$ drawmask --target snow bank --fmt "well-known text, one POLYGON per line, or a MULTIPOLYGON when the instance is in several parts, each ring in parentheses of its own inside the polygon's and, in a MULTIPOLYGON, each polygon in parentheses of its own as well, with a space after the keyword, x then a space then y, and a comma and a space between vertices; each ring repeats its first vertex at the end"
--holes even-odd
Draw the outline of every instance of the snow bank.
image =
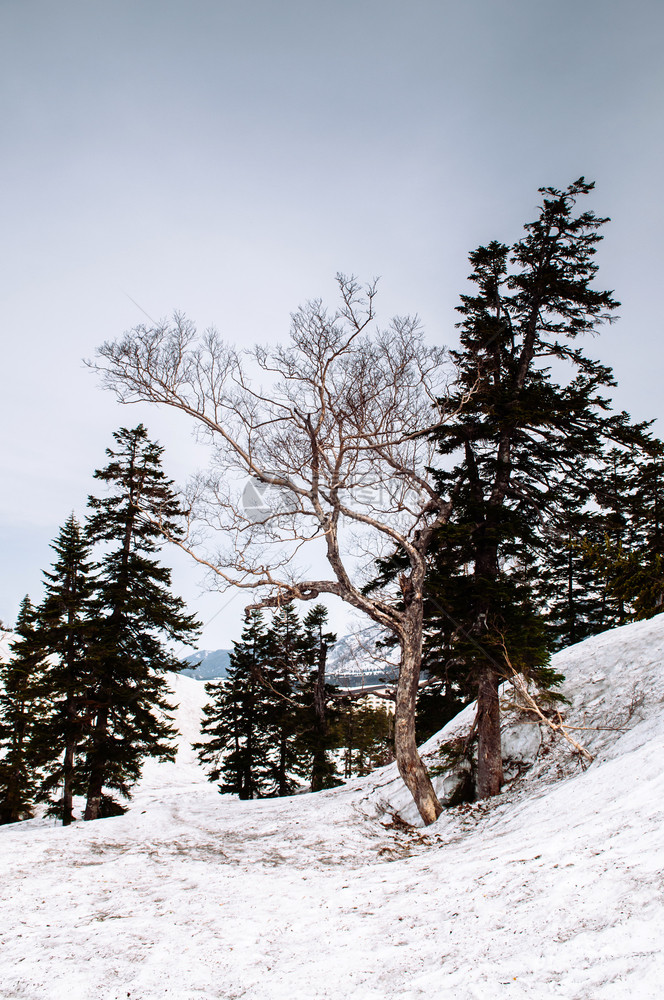
MULTIPOLYGON (((567 749, 544 738, 536 765, 494 801, 449 810, 426 832, 391 819, 393 809, 407 807, 393 770, 387 769, 331 792, 247 803, 216 794, 185 745, 174 764, 150 766, 127 816, 64 829, 31 822, 1 829, 0 981, 6 997, 35 999, 67 996, 69 1000, 250 998, 254 1000, 338 1000, 342 998, 480 1000, 560 997, 570 1000, 652 1000, 661 996, 664 965, 661 955, 664 836, 664 617, 598 636, 556 656, 555 666, 566 675, 569 723, 591 727, 578 733, 597 757, 585 771, 567 749)), ((179 677, 174 682, 183 727, 191 737, 204 693, 199 682, 179 677)), ((447 727, 447 736, 464 725, 461 717, 447 727)), ((425 748, 432 756, 443 734, 425 748)))
MULTIPOLYGON (((664 614, 655 618, 605 632, 558 653, 552 659, 552 667, 566 678, 560 689, 570 704, 561 707, 565 721, 571 727, 571 734, 595 755, 594 770, 610 756, 627 752, 628 743, 620 739, 628 732, 636 739, 647 740, 662 728, 664 708, 664 614)), ((504 747, 521 745, 521 753, 528 758, 532 751, 533 738, 541 744, 537 766, 505 786, 504 795, 532 795, 540 786, 577 773, 582 765, 567 744, 544 727, 533 727, 532 722, 513 713, 506 713, 502 726, 504 747)), ((415 825, 422 825, 411 798, 398 775, 395 764, 383 769, 374 796, 377 810, 398 811, 403 820, 415 825)), ((420 749, 428 764, 440 764, 439 746, 455 737, 467 734, 475 714, 475 704, 469 706, 420 749)), ((433 780, 438 794, 443 795, 443 775, 433 780)), ((507 684, 502 694, 512 694, 507 684)))

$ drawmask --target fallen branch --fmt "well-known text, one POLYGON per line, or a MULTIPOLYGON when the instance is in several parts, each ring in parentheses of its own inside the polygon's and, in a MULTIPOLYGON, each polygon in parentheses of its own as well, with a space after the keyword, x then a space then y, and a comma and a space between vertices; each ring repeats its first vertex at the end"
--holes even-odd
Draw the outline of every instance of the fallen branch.
POLYGON ((574 727, 565 725, 559 712, 558 715, 558 722, 554 722, 545 715, 529 691, 525 682, 522 677, 512 665, 504 642, 502 643, 505 661, 512 674, 508 679, 512 686, 528 705, 528 709, 536 714, 539 719, 555 733, 561 735, 573 748, 576 753, 591 764, 595 757, 581 744, 569 734, 569 730, 583 727, 574 727))
MULTIPOLYGON (((565 729, 573 731, 583 731, 602 732, 604 731, 625 733, 631 730, 627 727, 597 726, 574 726, 565 724, 565 729)), ((501 709, 505 710, 510 708, 525 711, 530 711, 530 709, 524 709, 523 705, 517 702, 509 702, 501 701, 501 709)), ((535 721, 521 723, 527 725, 540 725, 539 720, 535 721)), ((561 713, 557 713, 559 717, 561 713)))

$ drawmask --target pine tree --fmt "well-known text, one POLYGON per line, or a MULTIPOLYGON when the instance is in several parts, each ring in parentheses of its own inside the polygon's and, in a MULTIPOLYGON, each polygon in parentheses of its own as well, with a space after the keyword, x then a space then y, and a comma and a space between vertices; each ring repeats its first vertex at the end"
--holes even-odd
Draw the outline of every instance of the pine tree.
POLYGON ((542 188, 543 204, 535 221, 526 225, 526 235, 511 247, 494 241, 470 254, 475 294, 462 296, 459 350, 452 352, 459 369, 458 388, 451 401, 460 414, 438 431, 439 446, 448 468, 438 476, 441 493, 454 501, 455 513, 439 536, 429 588, 432 616, 446 633, 446 642, 477 691, 479 748, 478 795, 483 798, 501 790, 502 774, 498 688, 506 672, 504 648, 515 666, 544 684, 557 682, 547 666, 549 644, 544 611, 534 600, 533 575, 545 549, 543 530, 564 521, 565 499, 570 483, 582 483, 607 440, 646 440, 646 424, 630 428, 627 414, 612 415, 604 391, 615 384, 610 369, 586 357, 576 345, 577 338, 598 328, 618 306, 611 293, 591 287, 597 268, 593 259, 604 220, 588 211, 576 213, 576 202, 593 188, 581 178, 565 190, 542 188), (552 378, 551 359, 568 369, 566 380, 559 384, 552 378))
POLYGON ((211 700, 205 707, 201 731, 210 738, 206 742, 194 744, 201 763, 209 767, 208 773, 209 781, 219 781, 219 791, 237 794, 242 799, 252 799, 266 792, 263 762, 267 753, 266 740, 268 691, 259 678, 264 669, 267 651, 267 631, 260 611, 249 611, 241 639, 233 645, 227 677, 220 682, 207 684, 205 689, 211 700))
POLYGON ((272 795, 288 795, 300 787, 300 778, 308 776, 313 791, 334 786, 340 782, 330 750, 338 745, 337 712, 330 704, 333 688, 325 683, 326 651, 337 638, 324 630, 328 611, 320 604, 310 610, 302 626, 292 603, 277 609, 268 628, 259 610, 250 611, 240 641, 234 644, 227 676, 223 681, 207 685, 206 690, 212 700, 205 708, 202 731, 208 738, 207 742, 195 744, 201 763, 209 766, 208 774, 210 781, 219 781, 219 792, 232 792, 244 798, 272 795))
POLYGON ((664 532, 662 526, 664 471, 661 442, 652 441, 650 454, 635 452, 610 455, 610 466, 597 491, 597 498, 606 508, 599 520, 599 528, 593 535, 584 539, 583 556, 604 584, 605 619, 611 618, 610 625, 649 617, 664 610, 664 532))
POLYGON ((555 650, 574 644, 591 635, 603 630, 606 610, 605 590, 603 582, 592 568, 584 551, 585 539, 597 535, 600 513, 593 497, 596 474, 589 468, 585 484, 578 479, 559 484, 558 514, 555 520, 543 525, 538 535, 537 571, 532 590, 532 599, 541 611, 546 623, 549 649, 555 650))
POLYGON ((50 572, 45 572, 45 597, 37 612, 36 640, 46 660, 40 683, 40 694, 49 708, 35 725, 31 740, 34 756, 40 760, 44 774, 39 798, 50 802, 49 814, 59 816, 65 826, 73 820, 73 795, 85 791, 76 771, 76 755, 83 743, 90 726, 90 698, 93 682, 90 642, 92 626, 89 616, 95 589, 89 544, 73 512, 51 545, 57 557, 50 572), (53 797, 56 790, 61 790, 58 799, 53 797))
POLYGON ((330 731, 335 721, 335 713, 333 696, 334 688, 325 681, 326 665, 328 651, 337 640, 334 633, 324 631, 328 618, 327 610, 323 604, 314 606, 304 618, 303 625, 302 651, 304 664, 309 672, 309 677, 304 686, 305 712, 305 741, 308 745, 312 759, 310 784, 311 792, 339 785, 338 771, 330 751, 334 743, 330 731))
POLYGON ((632 496, 630 508, 630 524, 632 535, 631 550, 624 566, 613 584, 615 594, 630 603, 630 619, 637 620, 650 617, 664 610, 664 465, 661 442, 657 442, 655 453, 637 460, 634 471, 632 496))
POLYGON ((125 810, 106 790, 115 790, 126 798, 140 774, 143 761, 148 755, 171 761, 175 752, 172 739, 176 732, 164 717, 173 709, 167 699, 166 672, 180 669, 185 665, 166 649, 165 642, 191 642, 199 628, 193 616, 186 614, 183 601, 170 592, 171 571, 153 558, 166 536, 180 536, 182 512, 172 485, 161 468, 163 448, 148 439, 147 430, 141 425, 132 430, 124 428, 114 434, 116 450, 108 449, 109 465, 95 472, 95 478, 108 486, 109 496, 89 498, 88 536, 92 542, 108 547, 99 564, 99 586, 93 607, 94 687, 90 704, 94 719, 86 741, 84 771, 87 784, 86 820, 125 810))
POLYGON ((338 746, 343 752, 344 778, 349 779, 356 776, 365 776, 378 767, 391 762, 394 758, 392 742, 394 735, 393 717, 387 709, 382 707, 373 707, 365 703, 364 699, 343 698, 338 703, 339 712, 335 728, 338 734, 338 746))
POLYGON ((31 735, 41 707, 36 693, 44 665, 42 654, 35 640, 35 611, 27 595, 21 603, 15 630, 17 637, 10 645, 11 659, 6 663, 0 663, 0 747, 2 754, 0 761, 0 824, 11 823, 30 818, 39 784, 39 775, 31 750, 31 735))
POLYGON ((302 734, 304 709, 303 691, 306 680, 306 671, 303 656, 304 639, 301 624, 292 602, 288 602, 274 612, 268 634, 268 644, 265 668, 261 675, 261 680, 268 690, 267 751, 265 762, 269 780, 270 794, 281 796, 290 795, 299 787, 298 779, 308 774, 310 755, 302 734))
POLYGON ((451 671, 443 669, 439 676, 434 675, 429 678, 429 682, 418 694, 416 721, 416 729, 418 744, 424 743, 440 730, 463 709, 468 702, 472 700, 469 694, 464 694, 460 683, 451 676, 451 671))

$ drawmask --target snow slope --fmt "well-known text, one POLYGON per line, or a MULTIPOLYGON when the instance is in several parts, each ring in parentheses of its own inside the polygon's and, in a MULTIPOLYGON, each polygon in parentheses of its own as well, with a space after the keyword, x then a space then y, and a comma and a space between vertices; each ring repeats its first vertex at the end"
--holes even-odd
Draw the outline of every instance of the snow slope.
POLYGON ((12 641, 13 637, 11 633, 0 630, 0 662, 7 662, 10 657, 9 642, 12 641))
MULTIPOLYGON (((585 771, 564 747, 544 736, 537 764, 491 803, 450 809, 427 831, 392 820, 392 809, 407 810, 407 799, 392 767, 327 793, 245 803, 216 793, 185 746, 174 764, 150 764, 128 815, 64 829, 34 821, 0 829, 0 996, 8 998, 232 1000, 328 1000, 382 998, 473 1000, 563 998, 570 1000, 654 1000, 663 994, 664 786, 664 616, 593 638, 556 656, 555 666, 567 675, 568 720, 577 725, 612 727, 579 733, 597 757, 585 771)), ((204 691, 198 682, 180 676, 174 680, 185 736, 194 734, 204 691)), ((448 726, 447 736, 463 725, 463 717, 448 726)), ((434 756, 438 739, 425 748, 434 756)))

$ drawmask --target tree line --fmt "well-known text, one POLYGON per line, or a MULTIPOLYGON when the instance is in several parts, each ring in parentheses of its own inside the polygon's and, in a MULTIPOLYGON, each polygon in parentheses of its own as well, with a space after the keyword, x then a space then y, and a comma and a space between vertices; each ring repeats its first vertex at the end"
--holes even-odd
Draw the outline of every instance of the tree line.
MULTIPOLYGON (((29 818, 36 803, 46 803, 48 814, 69 825, 74 818, 74 796, 85 797, 84 820, 122 814, 147 757, 173 761, 177 747, 167 689, 167 675, 190 664, 169 652, 174 643, 193 643, 200 625, 170 589, 170 571, 154 558, 166 537, 176 538, 186 515, 161 467, 163 448, 149 440, 146 428, 117 431, 114 449, 107 449, 109 464, 93 475, 109 489, 107 495, 88 498, 89 515, 83 526, 72 513, 51 545, 56 559, 45 575, 44 599, 36 608, 26 595, 19 609, 9 661, 0 665, 0 824, 29 818)), ((326 630, 327 610, 319 604, 300 622, 292 603, 277 610, 268 626, 259 612, 250 612, 242 638, 234 644, 228 678, 205 686, 211 700, 205 710, 198 756, 222 792, 233 792, 241 798, 290 794, 305 787, 315 791, 367 772, 390 759, 391 716, 387 710, 368 707, 342 695, 325 681, 326 656, 337 638, 326 630)))
POLYGON ((115 447, 107 449, 108 464, 93 476, 107 487, 105 495, 88 498, 89 516, 83 526, 72 513, 52 544, 57 559, 45 576, 45 598, 36 608, 26 596, 21 605, 9 662, 0 667, 0 824, 30 817, 34 802, 47 802, 47 812, 68 825, 73 821, 73 796, 85 796, 85 820, 122 813, 147 756, 171 761, 175 755, 175 730, 171 723, 166 674, 186 666, 168 650, 173 643, 192 643, 200 626, 170 589, 170 571, 155 558, 164 538, 158 523, 177 536, 184 513, 161 466, 162 448, 149 440, 144 426, 114 433, 115 447))
POLYGON ((342 692, 325 681, 326 657, 337 637, 327 630, 327 609, 316 604, 301 621, 292 602, 275 610, 267 623, 262 610, 249 611, 241 639, 234 644, 226 679, 205 684, 211 700, 204 710, 201 731, 207 739, 196 745, 201 763, 207 767, 209 779, 218 783, 219 792, 237 794, 241 799, 290 794, 305 788, 314 792, 340 784, 345 779, 364 774, 391 760, 392 717, 387 708, 373 707, 342 692))
MULTIPOLYGON (((531 687, 554 697, 562 678, 551 669, 551 652, 606 628, 655 613, 663 608, 661 497, 663 449, 649 421, 636 422, 612 406, 613 372, 584 351, 583 342, 614 320, 618 304, 611 291, 598 288, 596 254, 606 220, 581 206, 594 187, 582 177, 564 189, 542 188, 538 214, 514 243, 492 241, 470 253, 470 292, 461 295, 458 346, 452 351, 426 343, 415 317, 396 317, 385 327, 376 326, 376 282, 362 288, 355 278, 338 275, 340 303, 333 311, 314 299, 293 314, 289 343, 239 352, 210 330, 199 336, 193 323, 180 314, 159 326, 140 326, 100 348, 97 369, 122 402, 141 400, 175 408, 204 428, 214 451, 209 473, 194 480, 186 498, 192 536, 161 515, 148 522, 215 571, 220 584, 250 593, 247 628, 262 629, 257 613, 276 609, 272 627, 283 637, 285 607, 331 594, 371 619, 400 653, 394 732, 396 763, 425 823, 434 822, 442 808, 416 745, 419 737, 443 724, 459 705, 476 698, 477 710, 470 747, 478 797, 495 796, 502 786, 500 687, 517 670, 531 687), (227 485, 243 472, 278 499, 261 514, 244 509, 227 485), (313 579, 300 569, 299 553, 312 544, 323 548, 329 572, 313 579), (421 668, 435 680, 420 695, 421 668)), ((233 671, 245 656, 267 657, 254 667, 264 681, 255 710, 260 713, 272 685, 270 755, 248 776, 218 768, 210 756, 211 773, 243 795, 288 787, 287 768, 278 764, 301 737, 293 733, 283 742, 306 684, 292 681, 290 657, 262 651, 263 636, 253 653, 239 645, 233 671)), ((213 754, 215 717, 246 764, 248 736, 227 727, 227 718, 245 711, 246 691, 231 679, 217 690, 207 721, 207 754, 213 754)), ((104 708, 92 711, 101 743, 109 724, 104 708)), ((330 748, 321 741, 316 751, 322 775, 330 748)), ((308 781, 314 786, 314 750, 309 750, 308 781)), ((299 672, 313 653, 299 650, 299 672)))

